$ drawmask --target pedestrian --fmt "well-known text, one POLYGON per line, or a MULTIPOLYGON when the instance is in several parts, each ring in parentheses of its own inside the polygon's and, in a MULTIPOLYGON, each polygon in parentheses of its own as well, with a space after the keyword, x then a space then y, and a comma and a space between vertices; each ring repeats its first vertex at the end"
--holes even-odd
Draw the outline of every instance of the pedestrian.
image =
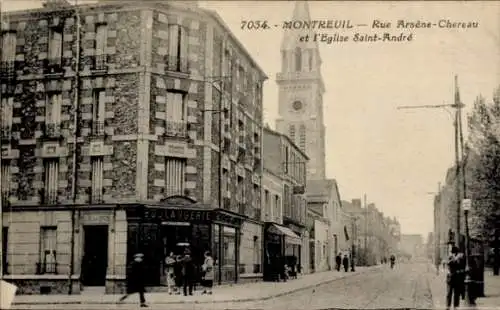
POLYGON ((183 269, 182 262, 182 258, 181 254, 176 256, 176 261, 174 265, 174 281, 176 289, 176 295, 180 295, 182 290, 183 282, 182 267, 183 269))
POLYGON ((148 307, 146 303, 145 296, 145 287, 144 274, 145 270, 143 261, 144 255, 141 253, 137 253, 134 255, 134 259, 129 266, 127 274, 127 293, 119 299, 119 303, 123 302, 127 297, 134 293, 138 293, 140 298, 140 307, 148 307))
POLYGON ((342 257, 340 251, 336 257, 336 270, 339 271, 340 271, 341 266, 342 262, 342 257))
POLYGON ((345 254, 343 258, 343 264, 345 273, 346 272, 348 272, 349 262, 349 260, 347 254, 345 254))
POLYGON ((187 296, 189 291, 189 295, 193 295, 193 288, 195 272, 195 266, 193 260, 191 256, 191 252, 187 247, 184 252, 184 256, 182 259, 182 268, 183 286, 183 290, 184 296, 187 296))
POLYGON ((453 306, 455 309, 459 307, 460 303, 460 299, 462 291, 462 274, 464 270, 462 270, 462 259, 458 249, 456 246, 452 246, 451 254, 448 260, 448 271, 446 279, 447 283, 446 310, 450 309, 453 297, 453 306))
POLYGON ((203 277, 203 285, 206 289, 201 293, 204 294, 212 294, 213 283, 214 279, 214 260, 211 255, 210 251, 206 251, 204 254, 205 259, 203 264, 202 266, 202 270, 204 274, 203 277))
POLYGON ((175 284, 174 278, 175 278, 174 272, 176 261, 176 259, 173 252, 170 252, 169 256, 166 257, 165 262, 165 272, 167 285, 168 293, 172 294, 175 284))

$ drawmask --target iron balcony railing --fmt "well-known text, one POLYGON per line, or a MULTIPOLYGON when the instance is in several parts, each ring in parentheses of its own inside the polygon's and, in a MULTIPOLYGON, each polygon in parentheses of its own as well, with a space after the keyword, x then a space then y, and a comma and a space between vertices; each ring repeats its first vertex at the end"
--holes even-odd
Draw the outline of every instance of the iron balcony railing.
POLYGON ((94 58, 93 69, 96 70, 106 70, 107 68, 107 55, 95 55, 94 58))
POLYGON ((13 78, 15 75, 15 62, 13 61, 2 61, 4 62, 0 62, 0 77, 5 78, 13 78))
POLYGON ((60 73, 63 71, 62 68, 62 58, 60 57, 52 57, 54 58, 49 58, 46 60, 45 73, 48 74, 53 74, 60 73))
POLYGON ((49 262, 51 263, 45 262, 40 262, 36 264, 37 270, 37 274, 41 275, 42 274, 58 274, 58 263, 56 262, 49 262))
POLYGON ((6 140, 11 138, 11 136, 12 128, 9 126, 3 126, 1 129, 1 139, 6 140))
POLYGON ((100 136, 104 135, 105 131, 105 125, 103 121, 93 121, 92 123, 92 127, 91 129, 92 135, 96 136, 100 136))
POLYGON ((46 123, 44 127, 44 133, 46 137, 52 138, 56 138, 61 136, 61 124, 59 123, 46 123))
POLYGON ((187 123, 183 121, 173 121, 167 120, 165 123, 165 136, 170 137, 182 138, 186 138, 187 136, 187 123))

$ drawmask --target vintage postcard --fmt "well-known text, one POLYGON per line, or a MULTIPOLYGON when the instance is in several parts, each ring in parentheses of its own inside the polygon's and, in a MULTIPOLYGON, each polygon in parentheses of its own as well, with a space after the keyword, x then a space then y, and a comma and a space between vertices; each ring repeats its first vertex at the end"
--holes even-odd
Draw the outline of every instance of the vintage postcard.
POLYGON ((500 299, 500 1, 264 1, 122 0, 0 0, 1 221, 0 308, 10 309, 312 309, 497 309, 500 299))

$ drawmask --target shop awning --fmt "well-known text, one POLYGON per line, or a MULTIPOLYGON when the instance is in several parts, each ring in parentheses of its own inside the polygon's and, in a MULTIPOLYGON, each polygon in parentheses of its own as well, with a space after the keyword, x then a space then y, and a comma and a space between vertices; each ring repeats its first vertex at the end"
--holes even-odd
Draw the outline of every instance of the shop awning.
POLYGON ((269 229, 270 232, 277 234, 284 235, 286 238, 286 242, 292 244, 296 244, 300 245, 302 244, 301 239, 297 234, 290 229, 286 227, 275 224, 273 224, 269 229))

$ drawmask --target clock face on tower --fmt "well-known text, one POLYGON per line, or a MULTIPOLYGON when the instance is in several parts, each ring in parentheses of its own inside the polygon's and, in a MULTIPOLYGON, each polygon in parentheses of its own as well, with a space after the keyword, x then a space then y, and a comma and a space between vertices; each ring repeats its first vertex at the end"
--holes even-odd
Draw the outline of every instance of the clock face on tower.
POLYGON ((301 109, 302 109, 303 106, 302 102, 297 100, 298 101, 294 101, 292 105, 294 110, 299 111, 301 109))

